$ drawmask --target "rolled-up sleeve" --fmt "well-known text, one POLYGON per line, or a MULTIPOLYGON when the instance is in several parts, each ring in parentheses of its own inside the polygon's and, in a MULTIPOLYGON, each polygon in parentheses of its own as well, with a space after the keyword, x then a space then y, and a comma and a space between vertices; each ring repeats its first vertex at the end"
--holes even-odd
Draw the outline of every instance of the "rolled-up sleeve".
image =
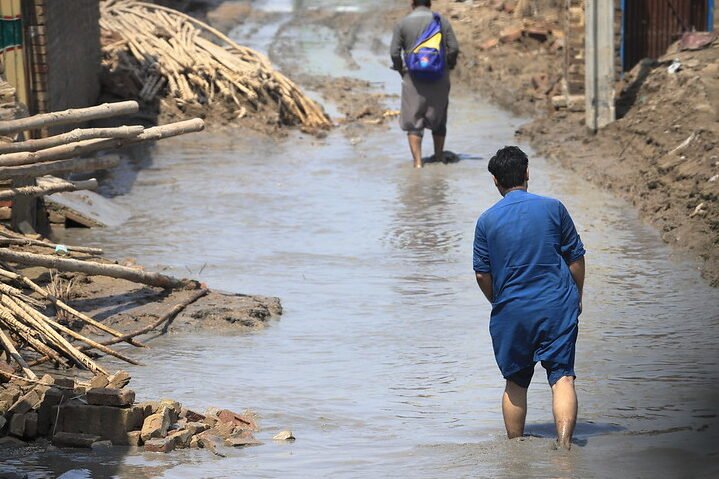
POLYGON ((459 45, 451 24, 449 21, 443 18, 444 22, 443 23, 445 39, 447 62, 447 64, 450 69, 454 69, 456 65, 460 50, 459 49, 459 45))
POLYGON ((474 246, 473 251, 473 267, 475 272, 480 273, 487 273, 491 271, 490 264, 488 244, 483 224, 481 218, 477 222, 475 230, 474 246))
POLYGON ((402 50, 402 46, 403 42, 401 24, 397 24, 394 29, 392 39, 390 45, 390 55, 392 62, 393 66, 392 67, 393 69, 401 72, 403 69, 402 50))
POLYGON ((570 264, 585 256, 586 252, 580 237, 576 230, 575 225, 569 213, 563 204, 559 202, 559 210, 561 230, 561 253, 567 263, 570 264))

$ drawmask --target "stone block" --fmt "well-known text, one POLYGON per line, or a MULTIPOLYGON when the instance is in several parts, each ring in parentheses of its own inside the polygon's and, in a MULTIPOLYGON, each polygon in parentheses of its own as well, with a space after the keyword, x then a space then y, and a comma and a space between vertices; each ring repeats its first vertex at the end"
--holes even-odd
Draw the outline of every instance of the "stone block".
POLYGON ((243 447, 248 446, 261 445, 262 443, 254 438, 252 434, 248 431, 242 431, 229 437, 224 440, 224 445, 230 447, 243 447))
POLYGON ((142 445, 143 443, 141 437, 141 431, 137 430, 138 431, 131 431, 127 433, 127 445, 137 447, 142 445))
POLYGON ((188 422, 185 428, 189 430, 193 431, 193 434, 197 434, 209 429, 211 427, 203 422, 188 422))
POLYGON ((110 440, 115 445, 127 445, 127 432, 141 429, 143 422, 143 412, 142 408, 134 406, 123 408, 108 406, 103 406, 79 404, 69 404, 52 407, 53 416, 60 410, 58 417, 57 432, 79 433, 100 436, 102 440, 110 440))
POLYGON ((226 409, 220 410, 217 416, 220 422, 225 423, 230 423, 237 427, 239 427, 244 430, 258 431, 259 429, 253 418, 248 415, 242 415, 231 411, 226 409))
POLYGON ((8 412, 15 414, 24 414, 35 408, 40 403, 45 391, 42 387, 38 386, 22 396, 9 408, 8 412))
POLYGON ((91 389, 87 392, 86 397, 87 402, 91 405, 123 407, 131 406, 135 399, 135 392, 129 389, 122 389, 101 388, 97 389, 91 389))
POLYGON ((157 452, 166 453, 171 451, 175 449, 175 441, 170 437, 163 438, 156 438, 150 439, 144 443, 144 450, 147 452, 157 452))
POLYGON ((71 391, 58 389, 57 387, 50 387, 45 393, 37 409, 38 415, 38 435, 43 436, 47 436, 54 421, 53 411, 53 407, 58 405, 71 397, 71 391))
POLYGON ((56 447, 86 448, 90 448, 93 443, 103 440, 100 436, 95 435, 78 433, 59 432, 54 435, 52 442, 56 447))
POLYGON ((91 379, 90 384, 90 389, 97 389, 104 388, 108 387, 109 381, 107 376, 103 374, 98 374, 91 379))
POLYGON ((24 415, 25 419, 23 439, 26 440, 32 440, 38 437, 38 412, 29 412, 24 415))
POLYGON ((160 406, 158 401, 148 401, 137 404, 135 404, 143 409, 144 418, 147 418, 149 416, 158 412, 160 406))
POLYGON ((0 437, 0 448, 7 447, 22 447, 28 444, 17 438, 10 436, 6 436, 4 437, 0 437))
POLYGON ((21 439, 24 435, 25 429, 25 414, 13 414, 10 419, 8 433, 21 439))
POLYGON ((19 398, 22 394, 21 389, 12 383, 5 388, 0 391, 0 412, 4 412, 8 410, 19 398))
POLYGON ((108 378, 108 387, 113 388, 119 389, 123 388, 128 385, 132 377, 125 371, 120 370, 113 375, 108 378))
POLYGON ((0 431, 4 428, 7 423, 7 419, 4 416, 0 415, 0 431))
POLYGON ((151 439, 154 438, 164 437, 166 435, 171 422, 170 419, 170 411, 166 408, 161 408, 159 412, 149 416, 144 420, 141 431, 142 440, 146 442, 151 439))
POLYGON ((197 422, 202 421, 206 417, 203 415, 188 409, 183 408, 181 413, 181 417, 186 418, 188 422, 197 422))
POLYGON ((219 452, 218 448, 224 444, 224 439, 213 434, 211 430, 208 430, 194 437, 198 439, 199 447, 207 449, 214 454, 221 457, 226 457, 221 453, 219 452))
POLYGON ((273 440, 278 441, 293 441, 296 439, 295 438, 292 432, 288 430, 284 430, 273 436, 273 440))
POLYGON ((219 423, 219 419, 217 417, 209 415, 206 415, 204 419, 200 420, 206 424, 210 427, 212 427, 219 423))
POLYGON ((173 440, 177 449, 185 448, 189 447, 192 438, 194 434, 193 430, 185 429, 174 431, 167 436, 168 438, 173 440))
POLYGON ((160 408, 167 408, 170 415, 170 420, 172 424, 176 423, 179 419, 182 407, 180 403, 176 401, 168 399, 164 399, 160 401, 160 408))

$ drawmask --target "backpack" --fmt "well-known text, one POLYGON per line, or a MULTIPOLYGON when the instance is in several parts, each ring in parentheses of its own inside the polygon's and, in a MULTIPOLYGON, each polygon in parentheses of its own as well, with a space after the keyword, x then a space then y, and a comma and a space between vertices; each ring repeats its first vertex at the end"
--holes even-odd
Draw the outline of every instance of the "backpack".
POLYGON ((412 50, 408 52, 405 57, 405 61, 407 69, 412 77, 418 79, 428 81, 437 81, 443 77, 446 66, 446 60, 441 23, 441 18, 439 14, 433 12, 433 19, 419 38, 412 50))

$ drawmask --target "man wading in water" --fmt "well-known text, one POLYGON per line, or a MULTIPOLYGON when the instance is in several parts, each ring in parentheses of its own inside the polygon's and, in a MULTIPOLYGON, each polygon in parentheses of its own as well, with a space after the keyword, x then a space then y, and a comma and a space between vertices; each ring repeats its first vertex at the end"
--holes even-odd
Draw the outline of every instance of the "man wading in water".
POLYGON ((473 263, 479 287, 492 305, 490 329, 496 361, 507 383, 501 405, 509 439, 523 436, 527 409, 527 389, 533 376, 535 364, 539 361, 546 370, 553 397, 553 412, 557 430, 559 446, 569 449, 576 421, 578 404, 574 386, 575 374, 574 370, 575 348, 585 272, 584 248, 567 209, 557 200, 528 193, 528 158, 518 147, 501 148, 487 165, 496 186, 503 198, 480 216, 476 224, 473 263))
POLYGON ((400 120, 400 126, 408 135, 409 144, 415 167, 422 168, 422 140, 425 129, 430 129, 433 133, 435 160, 444 162, 443 150, 446 136, 446 126, 450 87, 449 71, 455 67, 459 51, 458 44, 450 23, 430 10, 432 0, 412 0, 413 11, 395 26, 390 51, 394 70, 398 71, 402 77, 402 94, 400 120), (402 51, 406 55, 403 62, 402 51))

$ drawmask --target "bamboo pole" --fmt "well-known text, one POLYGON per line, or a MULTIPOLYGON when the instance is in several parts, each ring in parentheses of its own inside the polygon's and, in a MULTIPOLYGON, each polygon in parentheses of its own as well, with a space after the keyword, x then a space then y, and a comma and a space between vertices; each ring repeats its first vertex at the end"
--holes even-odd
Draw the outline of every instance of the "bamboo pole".
POLYGON ((76 172, 87 172, 104 169, 109 169, 117 166, 120 162, 119 158, 112 156, 107 157, 93 158, 76 158, 57 161, 51 161, 43 163, 6 167, 0 166, 0 179, 10 179, 27 177, 32 178, 47 175, 55 175, 76 172))
MULTIPOLYGON (((12 238, 2 237, 0 232, 0 245, 10 245, 31 246, 46 247, 44 248, 55 249, 58 245, 56 244, 28 238, 12 238)), ((69 252, 74 252, 97 255, 101 255, 104 251, 99 248, 83 247, 64 245, 69 252)))
POLYGON ((31 328, 17 320, 11 313, 12 312, 4 308, 0 308, 0 319, 19 336, 40 354, 53 360, 66 367, 69 367, 69 363, 51 348, 35 338, 37 332, 31 328))
POLYGON ((102 138, 69 143, 38 151, 16 153, 5 155, 0 155, 0 166, 9 167, 34 164, 67 159, 90 154, 101 150, 114 149, 149 141, 153 141, 199 131, 204 130, 204 121, 197 118, 149 128, 134 137, 120 138, 102 138))
POLYGON ((18 289, 12 287, 6 284, 0 283, 0 293, 7 294, 22 299, 23 301, 33 305, 37 307, 42 307, 43 305, 38 301, 30 297, 25 295, 18 289))
POLYGON ((82 123, 93 120, 119 116, 137 113, 139 110, 139 104, 135 101, 125 101, 114 103, 106 103, 101 105, 77 109, 70 109, 58 112, 54 112, 36 115, 30 117, 14 120, 0 121, 0 135, 4 135, 29 130, 76 123, 82 123))
MULTIPOLYGON (((122 333, 99 322, 71 307, 59 299, 50 294, 47 290, 41 287, 25 276, 16 272, 0 269, 0 275, 23 283, 32 289, 56 307, 63 310, 84 322, 94 327, 99 330, 117 337, 121 337, 122 333)), ((132 340, 129 343, 137 347, 146 347, 140 342, 132 340)))
POLYGON ((87 356, 72 345, 56 331, 26 312, 8 295, 3 295, 0 298, 2 304, 19 316, 29 325, 40 331, 48 340, 54 343, 54 345, 79 365, 95 373, 99 372, 107 375, 107 371, 93 361, 87 356))
MULTIPOLYGON (((177 304, 153 323, 145 327, 139 329, 131 333, 99 343, 105 346, 109 346, 124 341, 129 341, 138 336, 146 333, 158 327, 162 324, 174 318, 185 308, 205 295, 210 291, 206 289, 201 289, 196 291, 189 297, 177 304)), ((49 357, 44 357, 36 360, 31 363, 33 367, 44 363, 48 361, 49 357)), ((86 351, 93 348, 87 346, 79 348, 81 351, 86 351)))
POLYGON ((75 272, 124 279, 129 281, 168 289, 173 288, 182 288, 194 285, 196 282, 189 280, 182 280, 158 273, 149 273, 141 270, 113 264, 103 264, 95 262, 70 259, 47 255, 13 251, 6 248, 0 248, 0 260, 33 266, 39 266, 62 271, 75 272))
POLYGON ((24 373, 26 377, 33 380, 37 380, 37 377, 33 371, 30 368, 28 364, 24 359, 18 352, 5 332, 1 327, 0 330, 0 342, 10 358, 14 359, 20 366, 24 373))
POLYGON ((0 200, 8 200, 20 195, 37 197, 40 196, 48 196, 55 193, 82 190, 95 190, 99 184, 96 179, 81 181, 68 181, 58 182, 54 184, 45 186, 31 186, 21 187, 0 191, 0 200))
MULTIPOLYGON (((5 239, 16 239, 24 241, 28 244, 39 246, 48 246, 54 248, 58 245, 46 241, 30 238, 20 233, 15 232, 8 228, 0 225, 0 237, 5 237, 5 239)), ((68 251, 74 251, 82 253, 103 255, 104 251, 99 248, 65 245, 68 249, 68 251)))
POLYGON ((21 302, 17 302, 18 306, 24 310, 28 314, 34 316, 36 320, 46 323, 57 331, 62 332, 74 338, 75 339, 83 342, 95 349, 134 365, 141 365, 137 361, 114 350, 95 341, 80 334, 75 331, 60 324, 38 311, 36 311, 21 302))
POLYGON ((34 139, 18 142, 0 144, 0 154, 7 155, 22 152, 31 152, 54 147, 64 144, 99 138, 129 138, 137 136, 143 132, 144 127, 140 125, 135 126, 124 126, 112 128, 105 128, 75 129, 67 133, 40 139, 34 139))

